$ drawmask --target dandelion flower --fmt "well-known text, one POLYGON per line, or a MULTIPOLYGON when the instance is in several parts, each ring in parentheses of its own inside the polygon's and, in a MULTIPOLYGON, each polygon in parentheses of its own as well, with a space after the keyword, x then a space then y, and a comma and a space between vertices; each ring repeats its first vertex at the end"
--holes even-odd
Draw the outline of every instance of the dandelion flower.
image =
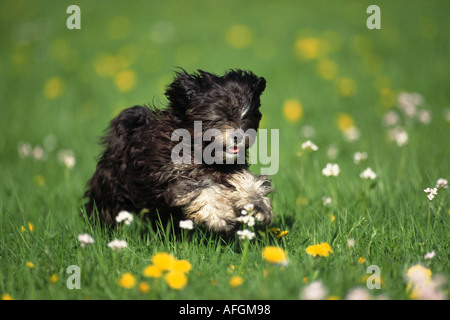
POLYGON ((153 265, 150 265, 145 268, 144 267, 143 274, 146 277, 158 278, 161 277, 162 273, 162 271, 157 267, 153 265))
POLYGON ((287 255, 285 251, 281 248, 272 246, 268 246, 263 249, 262 255, 264 259, 271 263, 285 265, 288 263, 287 255))
MULTIPOLYGON (((33 224, 30 222, 28 222, 28 230, 31 232, 33 232, 35 228, 33 224)), ((22 224, 21 228, 21 232, 26 232, 27 230, 22 224)))
POLYGON ((354 119, 349 115, 345 113, 340 113, 338 116, 337 121, 337 125, 341 132, 344 132, 350 128, 354 127, 355 126, 354 121, 354 119))
POLYGON ((62 93, 64 89, 64 83, 62 79, 58 77, 53 77, 49 79, 45 82, 44 88, 44 92, 45 96, 49 99, 55 99, 59 97, 62 93))
POLYGON ((115 239, 114 240, 108 243, 107 246, 112 249, 115 250, 126 248, 128 245, 127 241, 115 239))
POLYGON ((234 276, 232 277, 231 277, 229 282, 230 286, 234 288, 240 286, 243 282, 243 278, 239 276, 234 276))
POLYGON ((311 245, 306 248, 306 253, 315 257, 317 256, 321 256, 328 257, 330 253, 333 253, 333 251, 331 247, 328 243, 324 242, 316 245, 311 245))
POLYGON ((164 252, 161 252, 154 255, 151 260, 152 260, 153 264, 161 270, 163 271, 170 270, 173 266, 176 260, 172 255, 164 252))
POLYGON ((358 262, 359 264, 363 264, 366 260, 362 257, 359 257, 358 262))
POLYGON ((127 211, 123 210, 119 212, 115 219, 117 220, 115 221, 119 223, 123 222, 127 225, 130 225, 134 218, 132 214, 127 211))
POLYGON ((181 259, 183 260, 176 260, 173 264, 171 270, 180 272, 187 273, 191 270, 192 270, 192 267, 191 263, 187 260, 181 259))
POLYGON ((94 239, 88 234, 79 234, 77 238, 80 242, 81 247, 85 247, 86 244, 90 244, 94 243, 94 239))
POLYGON ((326 167, 322 170, 322 174, 328 177, 333 176, 338 176, 340 172, 340 168, 339 168, 338 164, 327 163, 326 167))
POLYGON ((277 239, 280 239, 284 236, 288 237, 287 236, 289 232, 290 231, 284 230, 286 231, 282 231, 277 235, 277 239))
POLYGON ((175 271, 171 271, 166 274, 164 278, 169 286, 173 289, 179 290, 183 288, 184 288, 188 281, 187 277, 184 272, 175 271))
POLYGON ((135 85, 137 81, 135 72, 131 70, 124 70, 122 71, 121 71, 115 75, 115 83, 118 90, 124 92, 130 91, 135 85))
POLYGON ((183 220, 179 222, 179 227, 186 230, 192 230, 194 228, 194 224, 192 220, 183 220))
POLYGON ((410 282, 418 284, 423 283, 430 280, 432 275, 432 271, 429 269, 419 264, 416 264, 408 269, 406 274, 407 278, 410 282))
POLYGON ((249 46, 252 41, 253 36, 251 31, 247 26, 243 25, 232 25, 226 32, 225 37, 228 44, 235 48, 240 49, 244 48, 249 46))
POLYGON ((26 266, 31 269, 34 268, 35 265, 31 262, 30 261, 26 263, 26 266))
POLYGON ((56 274, 52 274, 49 279, 50 283, 54 283, 53 284, 58 282, 59 280, 59 276, 56 274))
POLYGON ((301 294, 301 299, 306 300, 321 300, 325 298, 327 294, 327 290, 323 284, 319 279, 318 281, 314 281, 312 282, 304 288, 301 294))
POLYGON ((124 273, 121 277, 118 282, 120 286, 126 288, 126 289, 130 289, 135 286, 136 282, 136 280, 134 276, 130 273, 124 273))
POLYGON ((150 290, 150 286, 146 283, 145 282, 141 282, 140 284, 139 282, 138 289, 140 293, 146 293, 150 290))
POLYGON ((7 294, 2 294, 1 299, 2 300, 6 301, 7 300, 14 300, 11 295, 7 294))
POLYGON ((304 150, 313 151, 317 151, 318 149, 317 145, 316 145, 309 140, 307 141, 303 143, 302 142, 301 148, 304 150))
POLYGON ((363 179, 367 179, 374 180, 376 177, 377 176, 375 172, 373 172, 371 168, 366 168, 360 175, 360 177, 363 179))
POLYGON ((294 123, 299 122, 303 115, 303 108, 299 101, 292 99, 284 102, 283 107, 283 114, 286 119, 290 122, 294 123))

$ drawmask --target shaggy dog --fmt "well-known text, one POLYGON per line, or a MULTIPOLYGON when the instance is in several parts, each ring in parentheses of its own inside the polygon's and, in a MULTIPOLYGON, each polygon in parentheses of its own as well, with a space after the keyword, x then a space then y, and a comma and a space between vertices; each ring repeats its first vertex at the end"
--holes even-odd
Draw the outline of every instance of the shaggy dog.
POLYGON ((189 219, 214 231, 229 234, 239 226, 238 218, 246 205, 252 204, 256 219, 267 224, 273 216, 272 206, 267 194, 272 191, 270 183, 266 176, 256 176, 248 170, 247 151, 253 142, 261 119, 260 106, 260 97, 266 86, 266 79, 241 70, 232 70, 221 76, 202 71, 190 75, 184 70, 177 72, 174 80, 168 87, 165 93, 169 101, 168 109, 162 109, 136 106, 123 110, 110 124, 109 130, 101 142, 105 149, 98 162, 96 170, 89 182, 85 195, 89 200, 84 206, 89 217, 114 226, 117 214, 122 210, 138 213, 144 213, 154 219, 159 216, 163 221, 189 219), (208 131, 215 133, 208 138, 202 137, 208 131))

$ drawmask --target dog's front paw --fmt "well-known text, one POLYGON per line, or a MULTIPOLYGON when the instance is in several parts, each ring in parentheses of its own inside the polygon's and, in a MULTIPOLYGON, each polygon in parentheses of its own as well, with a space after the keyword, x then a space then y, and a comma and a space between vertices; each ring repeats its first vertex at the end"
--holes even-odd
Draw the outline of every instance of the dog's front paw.
POLYGON ((251 212, 253 216, 254 216, 256 220, 265 224, 269 224, 273 216, 273 213, 271 203, 269 199, 265 197, 262 198, 257 200, 245 206, 241 212, 245 211, 247 213, 251 212))

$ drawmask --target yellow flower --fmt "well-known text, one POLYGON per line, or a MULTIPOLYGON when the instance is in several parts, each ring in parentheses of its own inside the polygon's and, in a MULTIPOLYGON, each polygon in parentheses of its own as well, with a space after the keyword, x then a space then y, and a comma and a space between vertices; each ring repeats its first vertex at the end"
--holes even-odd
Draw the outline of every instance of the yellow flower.
POLYGON ((317 256, 321 256, 328 257, 329 255, 329 253, 333 253, 333 251, 331 247, 328 243, 325 242, 320 244, 315 245, 311 245, 306 248, 306 253, 315 257, 317 256))
POLYGON ((1 297, 1 300, 14 300, 11 295, 7 294, 3 294, 1 297))
POLYGON ((358 262, 359 264, 363 264, 366 260, 362 257, 359 257, 358 262))
POLYGON ((232 47, 240 49, 243 48, 248 47, 252 41, 253 36, 251 31, 247 26, 241 25, 234 25, 229 28, 226 32, 225 36, 226 40, 232 47))
POLYGON ((269 262, 273 263, 282 264, 286 264, 287 262, 287 255, 285 251, 281 248, 272 246, 269 246, 264 248, 262 254, 263 258, 269 262))
POLYGON ((353 127, 355 126, 354 119, 350 116, 349 115, 344 113, 340 113, 338 116, 337 121, 337 125, 339 129, 343 132, 347 131, 348 129, 353 127))
POLYGON ((157 268, 159 267, 153 265, 149 265, 144 269, 143 274, 144 276, 149 277, 157 278, 161 277, 162 273, 161 269, 157 268))
MULTIPOLYGON (((31 232, 33 232, 35 228, 33 224, 30 222, 28 222, 28 230, 31 232)), ((24 232, 28 231, 27 230, 22 224, 21 229, 21 231, 24 232)))
POLYGON ((115 83, 118 90, 124 92, 129 91, 135 86, 136 82, 136 75, 134 71, 130 70, 125 70, 121 71, 115 75, 115 83))
POLYGON ((141 282, 138 287, 139 292, 142 293, 146 293, 150 290, 150 286, 146 283, 145 282, 141 282))
POLYGON ((297 122, 302 118, 303 112, 303 108, 299 101, 292 99, 285 101, 283 105, 283 114, 285 118, 289 121, 293 123, 297 122))
POLYGON ((270 227, 270 231, 274 233, 275 234, 279 234, 277 233, 281 232, 281 229, 276 227, 272 227, 271 229, 270 227))
POLYGON ((176 289, 177 290, 182 289, 186 285, 188 280, 185 274, 185 273, 178 271, 170 271, 165 275, 165 279, 167 283, 172 289, 176 289))
POLYGON ((416 264, 408 269, 407 272, 407 279, 413 282, 422 282, 430 280, 430 279, 432 275, 432 271, 429 269, 419 264, 416 264))
POLYGON ((316 38, 312 37, 300 37, 295 43, 295 52, 298 57, 302 59, 308 60, 317 58, 321 52, 320 51, 322 46, 320 40, 316 38))
POLYGON ((172 269, 174 264, 176 260, 172 255, 164 252, 161 252, 154 255, 151 260, 155 266, 161 270, 162 271, 166 271, 172 269))
POLYGON ((44 89, 44 93, 47 98, 52 99, 58 98, 62 93, 64 88, 64 84, 62 79, 58 77, 53 77, 51 78, 45 82, 44 89))
POLYGON ((45 185, 46 181, 44 176, 40 175, 36 175, 34 178, 34 180, 35 184, 41 187, 43 187, 45 185))
POLYGON ((290 231, 284 230, 286 231, 282 231, 277 235, 277 239, 281 239, 283 236, 287 236, 289 232, 290 231))
POLYGON ((332 295, 330 296, 325 300, 340 300, 339 296, 332 295))
POLYGON ((173 264, 171 270, 180 272, 187 273, 192 269, 192 266, 189 261, 185 260, 176 260, 173 264))
POLYGON ((118 282, 120 286, 125 288, 128 289, 132 288, 136 284, 136 280, 134 276, 130 273, 124 273, 119 280, 119 282, 118 282))
POLYGON ((230 286, 232 286, 234 288, 240 286, 243 282, 243 278, 239 276, 235 276, 231 277, 229 282, 230 286))
POLYGON ((49 279, 50 282, 53 283, 53 284, 58 282, 59 280, 59 276, 56 274, 52 274, 49 279))
POLYGON ((349 97, 354 95, 356 92, 356 85, 354 81, 352 79, 343 77, 337 80, 336 84, 336 88, 339 94, 345 97, 349 97))
POLYGON ((333 60, 325 59, 321 59, 317 64, 317 71, 320 77, 326 80, 331 80, 335 78, 337 74, 338 68, 337 64, 332 61, 333 60))
POLYGON ((34 268, 35 265, 31 262, 30 261, 26 263, 26 266, 30 268, 30 269, 34 268))

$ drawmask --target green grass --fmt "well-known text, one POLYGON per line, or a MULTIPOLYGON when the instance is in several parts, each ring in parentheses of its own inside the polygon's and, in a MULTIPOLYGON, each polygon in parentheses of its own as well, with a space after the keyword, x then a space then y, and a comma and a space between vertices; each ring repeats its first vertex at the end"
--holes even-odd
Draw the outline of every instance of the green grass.
MULTIPOLYGON (((370 2, 236 1, 137 1, 130 5, 100 1, 78 1, 82 14, 82 30, 68 30, 65 25, 67 4, 59 1, 51 6, 43 1, 2 1, 0 13, 0 33, 2 40, 0 55, 0 284, 0 295, 7 294, 16 299, 298 299, 304 287, 319 279, 332 295, 343 299, 352 288, 365 287, 366 268, 372 264, 380 267, 383 284, 381 290, 371 290, 370 295, 407 300, 405 273, 411 265, 422 264, 438 275, 449 277, 449 191, 441 189, 431 202, 422 189, 434 186, 438 178, 450 179, 449 121, 445 119, 444 110, 450 108, 448 47, 449 39, 448 5, 438 2, 380 2, 382 30, 367 30, 365 23, 370 2), (217 73, 232 68, 250 69, 267 79, 267 88, 262 97, 263 128, 279 130, 279 171, 271 177, 276 192, 272 195, 275 217, 270 225, 290 232, 279 240, 269 230, 251 241, 245 255, 244 243, 235 238, 226 240, 197 228, 182 235, 173 233, 170 226, 149 226, 136 219, 130 227, 107 231, 86 223, 79 211, 86 182, 95 170, 95 159, 100 151, 97 141, 110 119, 122 109, 137 104, 165 104, 164 87, 170 80, 177 65, 191 71, 202 69, 217 73), (426 102, 423 107, 431 112, 432 120, 428 125, 406 119, 404 127, 410 137, 407 146, 399 147, 389 139, 382 118, 390 110, 398 110, 393 99, 401 91, 421 93, 426 102), (157 252, 168 252, 193 264, 186 285, 182 290, 172 290, 163 279, 146 279, 141 273, 157 252), (307 60, 298 58, 294 49, 296 40, 303 37, 324 40, 330 48, 324 55, 307 60), (244 48, 234 48, 226 40, 227 29, 235 25, 246 25, 251 35, 244 48), (263 259, 261 253, 265 246, 280 246, 288 254, 289 264, 283 267, 272 265, 263 259), (348 114, 360 131, 360 139, 348 142, 336 125, 339 114, 348 114), (19 157, 17 149, 21 141, 45 147, 45 161, 19 157), (304 111, 301 120, 292 124, 283 115, 283 103, 290 98, 299 101, 304 111), (148 293, 120 287, 117 282, 125 271, 151 286, 148 293), (320 149, 316 152, 299 155, 305 125, 314 128, 315 135, 310 138, 320 149), (114 78, 122 69, 134 72, 136 80, 128 91, 119 91, 114 78), (334 251, 329 257, 314 258, 305 252, 306 246, 328 242, 334 251), (81 290, 69 290, 66 285, 70 264, 81 267, 81 290), (330 81, 318 75, 317 63, 324 58, 333 61, 338 69, 330 81), (72 149, 77 163, 71 171, 57 160, 58 151, 72 149), (341 78, 351 78, 357 90, 350 97, 339 94, 338 85, 341 78), (56 77, 63 89, 52 98, 45 95, 45 84, 56 77), (338 177, 326 178, 321 171, 328 162, 338 163, 341 171, 338 177), (105 245, 114 238, 125 239, 129 245, 121 251, 113 251, 105 245), (82 248, 76 238, 80 233, 90 233, 96 243, 82 248), (364 181, 358 175, 369 166, 378 174, 374 181, 364 181), (353 163, 353 153, 366 150, 369 159, 358 165, 353 163), (109 58, 116 58, 110 66, 112 77, 101 72, 101 63, 109 58), (232 288, 228 282, 233 275, 240 275, 244 281, 240 287, 232 288), (53 150, 43 141, 50 135, 57 140, 53 150), (335 159, 330 159, 327 153, 331 145, 339 151, 335 159), (333 202, 329 208, 322 205, 323 196, 330 196, 333 202), (29 221, 34 225, 34 232, 21 230, 29 221), (424 254, 434 250, 437 256, 424 261, 424 254), (54 273, 60 278, 55 284, 49 281, 54 273), (356 240, 353 249, 347 246, 349 238, 356 240)), ((255 164, 252 169, 256 174, 261 166, 255 164)), ((441 289, 448 291, 448 280, 441 289)))

